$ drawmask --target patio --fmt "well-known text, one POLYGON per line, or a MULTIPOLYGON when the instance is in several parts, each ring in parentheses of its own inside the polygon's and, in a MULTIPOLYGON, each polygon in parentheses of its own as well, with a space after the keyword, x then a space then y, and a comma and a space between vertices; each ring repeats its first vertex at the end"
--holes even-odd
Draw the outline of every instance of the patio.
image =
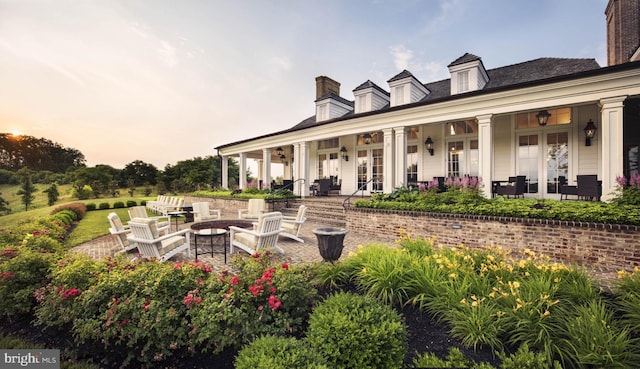
MULTIPOLYGON (((319 261, 323 260, 318 251, 317 239, 311 230, 327 225, 308 220, 302 225, 301 238, 306 242, 302 243, 281 236, 278 241, 278 246, 283 249, 286 256, 290 258, 292 262, 298 263, 319 261)), ((113 255, 120 247, 113 235, 106 235, 73 248, 73 252, 84 253, 95 259, 113 255)), ((350 232, 345 236, 344 247, 341 258, 347 257, 349 253, 357 250, 358 245, 366 245, 372 243, 382 243, 390 245, 394 244, 394 240, 376 235, 350 232)), ((213 254, 202 254, 198 256, 198 260, 205 262, 217 271, 229 268, 229 264, 224 265, 224 256, 221 252, 213 254)), ((222 209, 222 219, 237 219, 237 211, 222 209)), ((194 223, 185 223, 181 219, 178 223, 180 229, 190 228, 194 223)), ((181 253, 171 260, 187 260, 186 254, 181 253)), ((192 259, 194 259, 194 237, 191 237, 192 251, 192 259)), ((208 239, 199 242, 209 243, 208 239)))

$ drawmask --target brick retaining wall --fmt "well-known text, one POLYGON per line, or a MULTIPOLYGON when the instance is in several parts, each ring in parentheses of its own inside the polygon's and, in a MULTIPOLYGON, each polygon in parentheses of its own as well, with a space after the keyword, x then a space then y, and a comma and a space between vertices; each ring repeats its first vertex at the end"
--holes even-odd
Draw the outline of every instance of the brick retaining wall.
POLYGON ((400 234, 399 230, 404 229, 414 236, 435 237, 439 243, 448 246, 455 246, 463 244, 469 247, 480 247, 488 245, 499 245, 506 249, 521 251, 527 248, 537 253, 547 255, 554 260, 585 265, 597 265, 608 268, 629 270, 640 265, 640 226, 631 226, 533 219, 415 212, 352 208, 346 211, 347 230, 365 234, 387 235, 388 240, 397 240, 400 234))

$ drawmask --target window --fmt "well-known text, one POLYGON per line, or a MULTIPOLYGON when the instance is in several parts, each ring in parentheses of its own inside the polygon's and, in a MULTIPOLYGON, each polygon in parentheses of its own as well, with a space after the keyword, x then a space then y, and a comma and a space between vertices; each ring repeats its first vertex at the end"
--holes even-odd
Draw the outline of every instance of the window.
POLYGON ((518 138, 519 143, 518 152, 518 175, 524 175, 527 179, 527 183, 525 192, 530 193, 538 193, 538 166, 539 152, 538 135, 523 135, 518 138))
POLYGON ((418 145, 407 145, 407 184, 413 184, 417 183, 418 178, 417 174, 418 156, 418 145))
POLYGON ((330 153, 323 153, 318 155, 318 178, 328 178, 332 176, 337 176, 339 172, 339 156, 337 152, 330 153))
POLYGON ((466 134, 477 134, 478 130, 478 123, 476 119, 470 119, 466 120, 456 121, 448 123, 448 128, 446 131, 446 136, 454 136, 466 134))
POLYGON ((419 132, 418 128, 414 127, 407 129, 407 140, 417 140, 418 138, 419 132))
MULTIPOLYGON (((557 109, 548 109, 548 111, 551 115, 548 120, 547 126, 562 125, 571 123, 571 108, 559 108, 557 109)), ((539 111, 531 111, 533 112, 520 113, 516 114, 517 129, 534 128, 540 127, 537 120, 536 116, 539 111)))
POLYGON ((448 175, 452 177, 455 176, 461 177, 464 175, 463 171, 465 166, 464 157, 464 141, 452 141, 448 143, 448 164, 448 175))
POLYGON ((568 142, 568 132, 560 132, 547 134, 547 193, 559 193, 559 177, 568 178, 569 157, 568 142))
POLYGON ((457 76, 458 92, 464 92, 469 90, 469 71, 461 71, 463 72, 459 72, 457 76))
POLYGON ((368 111, 367 106, 367 100, 366 95, 362 95, 358 96, 358 112, 364 112, 368 111))
POLYGON ((328 118, 328 103, 326 103, 318 106, 317 117, 317 121, 321 121, 329 119, 328 118))
MULTIPOLYGON (((370 144, 382 143, 384 135, 382 131, 375 131, 377 132, 372 132, 368 134, 371 136, 371 140, 370 144)), ((363 139, 364 134, 359 134, 357 137, 357 145, 364 145, 366 144, 364 138, 363 139)))
POLYGON ((339 139, 337 138, 330 138, 332 139, 327 139, 318 141, 317 144, 317 148, 320 150, 325 149, 338 148, 339 146, 339 139))
POLYGON ((400 105, 404 104, 405 99, 404 96, 404 86, 399 86, 395 88, 395 105, 400 105))

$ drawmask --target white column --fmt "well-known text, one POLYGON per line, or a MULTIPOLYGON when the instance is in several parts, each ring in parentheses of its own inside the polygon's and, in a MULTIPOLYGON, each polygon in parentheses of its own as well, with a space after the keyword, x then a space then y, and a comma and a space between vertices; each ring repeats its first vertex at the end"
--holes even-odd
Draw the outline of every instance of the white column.
POLYGON ((261 178, 263 182, 263 188, 268 187, 271 185, 271 154, 272 149, 266 148, 264 150, 263 148, 262 170, 262 176, 261 178))
POLYGON ((482 179, 483 186, 481 190, 485 197, 491 198, 491 185, 493 178, 493 134, 492 130, 493 126, 491 121, 492 115, 489 114, 476 117, 478 121, 478 131, 479 167, 479 175, 482 179))
POLYGON ((240 189, 244 189, 246 186, 246 180, 247 164, 246 162, 247 158, 247 154, 243 152, 244 153, 240 153, 239 158, 239 173, 238 184, 240 189))
POLYGON ((300 193, 303 198, 309 195, 309 187, 311 184, 312 179, 310 177, 309 163, 310 159, 309 157, 310 153, 310 142, 303 142, 299 144, 299 155, 295 157, 298 164, 298 178, 304 179, 304 182, 301 181, 297 183, 297 186, 301 186, 299 194, 300 193))
POLYGON ((227 189, 229 188, 228 177, 228 156, 220 156, 221 164, 221 173, 220 173, 222 181, 221 186, 222 188, 227 189))
POLYGON ((395 183, 394 178, 395 175, 394 158, 395 155, 393 145, 394 141, 393 139, 394 135, 392 129, 384 129, 383 132, 384 134, 383 145, 383 192, 387 193, 391 193, 393 191, 395 183))
POLYGON ((395 139, 395 174, 394 187, 398 187, 403 185, 407 187, 407 153, 406 134, 405 127, 394 127, 395 139))
POLYGON ((601 109, 601 139, 602 143, 601 150, 602 186, 602 201, 608 201, 612 198, 611 193, 615 190, 617 176, 623 175, 623 107, 626 96, 617 97, 604 99, 600 101, 601 109))

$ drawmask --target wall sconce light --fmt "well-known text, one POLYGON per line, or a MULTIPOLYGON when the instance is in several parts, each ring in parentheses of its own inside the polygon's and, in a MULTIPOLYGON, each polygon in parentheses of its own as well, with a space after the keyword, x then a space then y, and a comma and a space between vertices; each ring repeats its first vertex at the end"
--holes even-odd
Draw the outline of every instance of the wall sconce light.
POLYGON ((340 154, 342 158, 346 161, 350 160, 349 159, 348 154, 348 152, 345 146, 342 146, 341 150, 340 148, 340 154))
POLYGON ((543 127, 547 125, 548 121, 548 120, 551 115, 547 110, 542 110, 541 112, 540 110, 536 116, 539 125, 543 127))
POLYGON ((584 129, 586 140, 585 145, 587 146, 591 146, 591 139, 594 138, 595 134, 596 134, 597 128, 591 119, 590 119, 584 129))
POLYGON ((283 154, 284 154, 284 149, 283 151, 282 147, 278 147, 275 151, 276 155, 282 158, 283 154))
POLYGON ((428 136, 424 143, 427 150, 432 157, 434 154, 434 149, 433 147, 434 143, 431 137, 429 136, 428 136))
POLYGON ((371 144, 372 140, 372 137, 370 133, 365 133, 363 136, 363 140, 364 144, 368 145, 371 144))

